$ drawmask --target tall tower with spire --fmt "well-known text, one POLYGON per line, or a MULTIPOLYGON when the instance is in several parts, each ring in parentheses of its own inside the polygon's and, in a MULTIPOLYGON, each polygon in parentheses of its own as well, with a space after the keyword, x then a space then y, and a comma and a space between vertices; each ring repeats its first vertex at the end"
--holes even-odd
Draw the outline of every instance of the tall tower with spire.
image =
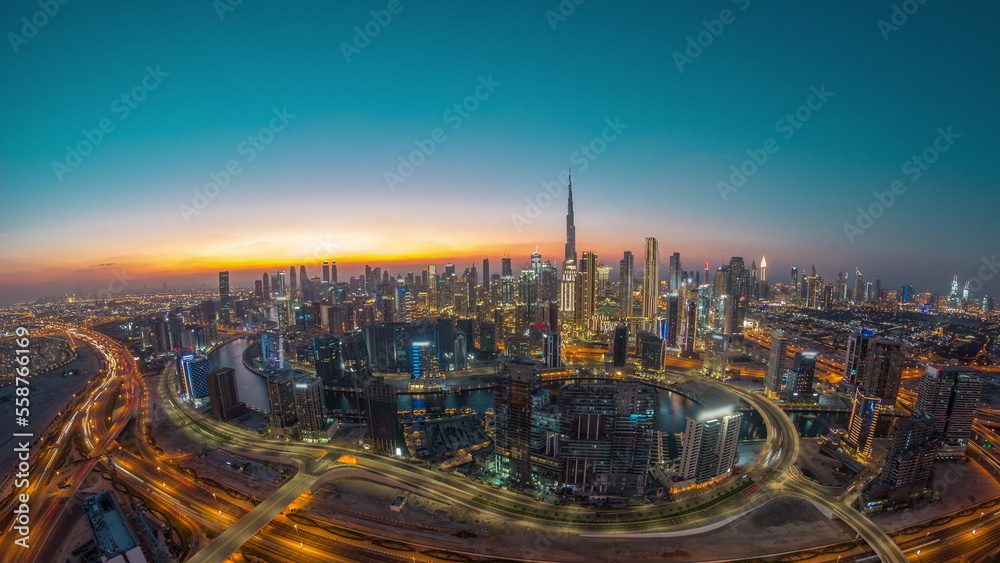
POLYGON ((567 238, 565 248, 565 260, 572 260, 575 264, 577 260, 574 212, 571 173, 570 169, 568 181, 568 204, 566 220, 567 238))

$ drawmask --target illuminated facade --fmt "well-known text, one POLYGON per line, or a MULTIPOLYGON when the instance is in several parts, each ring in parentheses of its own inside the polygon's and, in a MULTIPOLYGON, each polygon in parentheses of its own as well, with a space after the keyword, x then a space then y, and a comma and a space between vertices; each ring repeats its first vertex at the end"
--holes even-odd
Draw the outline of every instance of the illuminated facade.
POLYGON ((270 370, 281 370, 284 366, 284 340, 282 335, 275 331, 265 331, 260 334, 262 364, 264 368, 270 370))
POLYGON ((316 377, 305 377, 300 379, 293 384, 293 397, 300 436, 306 440, 319 440, 323 438, 323 431, 327 427, 325 397, 321 380, 316 377))
POLYGON ((851 414, 849 419, 847 431, 844 440, 856 453, 860 457, 864 459, 870 455, 872 445, 879 422, 883 415, 887 414, 891 415, 891 410, 887 413, 882 404, 882 400, 878 397, 867 393, 863 388, 857 388, 854 394, 851 414))
POLYGON ((875 339, 874 333, 867 329, 862 329, 858 334, 852 335, 848 339, 846 357, 844 367, 844 380, 854 386, 858 385, 869 354, 869 348, 871 341, 875 339))
POLYGON ((620 315, 623 319, 633 316, 634 306, 634 257, 632 251, 624 251, 623 257, 620 262, 619 275, 619 299, 620 315))
POLYGON ((705 340, 705 356, 703 372, 705 376, 717 379, 725 379, 728 366, 729 337, 725 334, 716 332, 708 334, 705 340))
POLYGON ((647 319, 653 319, 658 315, 659 285, 659 281, 658 260, 659 256, 657 239, 653 237, 646 237, 645 260, 643 278, 643 317, 647 319))
POLYGON ((700 484, 715 480, 728 475, 736 464, 738 460, 737 448, 742 417, 741 413, 733 413, 731 408, 714 411, 705 407, 699 407, 687 416, 681 456, 678 473, 683 481, 692 484, 700 484))
POLYGON ((185 388, 189 399, 197 409, 204 405, 209 401, 208 375, 212 368, 211 361, 205 357, 193 355, 189 355, 181 357, 181 363, 185 388))
POLYGON ((777 330, 772 333, 767 371, 765 377, 764 387, 766 396, 772 399, 778 398, 781 392, 785 371, 785 364, 787 352, 788 340, 787 334, 783 331, 777 330))
POLYGON ((266 376, 266 386, 269 407, 268 420, 269 431, 277 435, 290 436, 291 432, 290 428, 294 425, 297 419, 292 384, 292 379, 288 374, 278 373, 273 373, 266 376))
POLYGON ((916 407, 934 416, 934 430, 939 436, 941 441, 937 454, 937 459, 964 459, 972 431, 972 426, 982 392, 983 384, 980 370, 970 367, 948 366, 928 366, 920 381, 916 407))

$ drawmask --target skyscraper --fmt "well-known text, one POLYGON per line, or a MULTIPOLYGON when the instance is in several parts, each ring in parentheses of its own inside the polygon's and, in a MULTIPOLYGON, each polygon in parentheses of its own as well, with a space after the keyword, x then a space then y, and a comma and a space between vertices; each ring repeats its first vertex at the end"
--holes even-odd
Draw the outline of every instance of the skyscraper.
POLYGON ((643 276, 643 317, 652 320, 658 315, 659 283, 658 270, 658 241, 653 237, 646 237, 645 262, 643 276))
POLYGON ((857 304, 863 302, 865 294, 865 287, 862 274, 858 268, 856 268, 855 279, 854 291, 853 298, 853 302, 857 304))
POLYGON ((861 388, 857 388, 854 393, 851 413, 846 434, 844 438, 845 442, 863 458, 867 458, 871 451, 872 444, 879 421, 883 415, 887 414, 891 415, 891 410, 887 412, 882 406, 882 402, 880 398, 866 392, 861 388))
POLYGON ((709 407, 699 406, 692 409, 686 417, 686 424, 679 468, 680 478, 693 484, 702 484, 727 476, 738 460, 737 448, 742 417, 741 413, 733 413, 731 408, 722 412, 709 407))
POLYGON ((979 370, 971 367, 947 366, 928 366, 921 379, 916 403, 916 407, 934 416, 934 428, 941 440, 937 455, 937 459, 960 459, 964 458, 972 430, 972 426, 983 386, 979 370))
POLYGON ((324 259, 322 267, 322 281, 327 284, 330 283, 330 279, 329 275, 330 273, 329 266, 329 262, 324 259))
POLYGON ((263 298, 268 300, 271 298, 270 279, 269 273, 264 272, 262 279, 262 284, 263 298))
POLYGON ((212 416, 221 421, 225 421, 242 414, 246 411, 246 405, 239 400, 238 388, 236 384, 234 369, 222 367, 211 370, 207 375, 208 392, 213 411, 212 416))
POLYGON ((498 471, 502 478, 515 485, 526 486, 530 484, 531 475, 530 452, 530 438, 532 427, 532 394, 536 385, 540 380, 541 363, 528 360, 514 359, 504 363, 501 372, 496 375, 493 389, 495 416, 495 451, 497 458, 498 471))
POLYGON ((261 356, 264 368, 268 370, 281 370, 284 366, 284 340, 280 333, 272 330, 268 330, 260 333, 261 356))
POLYGON ((698 304, 696 299, 689 299, 685 301, 685 308, 683 316, 682 329, 680 335, 680 349, 684 357, 690 357, 694 355, 698 328, 698 304))
POLYGON ((799 301, 799 274, 798 267, 792 267, 790 277, 789 302, 796 303, 799 301))
POLYGON ((612 365, 615 367, 625 367, 627 363, 629 333, 627 325, 621 325, 615 328, 612 345, 612 365))
POLYGON ((940 440, 935 428, 935 417, 929 413, 916 409, 910 417, 899 419, 895 424, 889 442, 884 465, 878 477, 861 493, 862 509, 867 512, 875 512, 909 506, 932 499, 934 495, 929 486, 936 454, 940 440))
POLYGON ((776 330, 772 334, 767 372, 766 372, 764 385, 766 395, 770 398, 774 399, 779 396, 782 386, 785 370, 785 361, 787 353, 788 339, 787 334, 781 330, 776 330))
POLYGON ((664 339, 667 347, 674 349, 679 348, 678 342, 679 338, 682 311, 681 298, 677 293, 671 293, 666 296, 667 304, 665 318, 661 319, 659 336, 664 339))
POLYGON ((656 398, 655 389, 633 381, 615 383, 583 383, 567 385, 558 391, 558 403, 561 416, 561 436, 558 452, 563 464, 563 484, 581 492, 609 492, 623 494, 641 494, 645 485, 651 454, 656 398))
POLYGON ((707 334, 705 345, 705 356, 703 372, 707 377, 718 379, 725 379, 728 366, 729 337, 725 334, 716 332, 707 334))
POLYGON ((271 280, 275 283, 272 283, 272 289, 276 295, 281 296, 287 295, 286 278, 284 271, 280 271, 275 274, 275 279, 271 280))
POLYGON ((423 390, 440 389, 444 386, 446 380, 439 366, 438 353, 434 344, 429 341, 415 341, 410 344, 409 354, 411 375, 409 385, 411 389, 419 389, 423 390))
POLYGON ((680 256, 680 252, 674 252, 669 259, 669 290, 672 292, 680 292, 683 284, 683 272, 681 267, 680 256))
POLYGON ((297 291, 297 276, 296 271, 294 266, 291 265, 289 273, 289 290, 293 298, 297 291))
POLYGON ((219 271, 219 288, 221 316, 224 322, 230 322, 230 308, 229 275, 229 271, 219 271))
POLYGON ((212 371, 212 365, 210 360, 205 357, 191 354, 181 357, 181 362, 185 390, 191 403, 197 408, 203 406, 209 399, 208 373, 212 371))
POLYGON ((542 347, 543 363, 546 368, 558 368, 563 366, 561 356, 561 333, 552 331, 547 331, 542 333, 542 347))
POLYGON ((582 310, 577 312, 580 319, 579 325, 582 327, 589 327, 590 323, 596 312, 597 296, 597 273, 598 257, 596 252, 582 252, 580 274, 581 279, 582 299, 578 299, 582 305, 582 310))
POLYGON ((488 258, 484 258, 482 264, 483 274, 483 280, 484 296, 488 297, 490 293, 490 264, 488 258))
POLYGON ((619 277, 619 293, 620 315, 624 319, 632 316, 634 307, 633 301, 634 289, 634 257, 632 251, 624 251, 623 258, 620 262, 619 277))
POLYGON ((401 442, 402 433, 397 404, 398 396, 398 390, 392 385, 385 383, 384 378, 379 377, 372 379, 364 389, 368 435, 374 451, 385 454, 393 455, 401 442))
POLYGON ((902 343, 886 339, 876 338, 869 345, 869 352, 865 362, 863 376, 860 380, 860 385, 868 392, 881 399, 886 408, 892 409, 899 389, 905 355, 902 343))
POLYGON ((576 263, 572 260, 566 260, 563 265, 562 279, 560 285, 560 311, 563 315, 564 322, 575 323, 576 312, 577 291, 578 275, 576 263))
POLYGON ((663 340, 655 334, 643 330, 636 335, 636 342, 637 354, 640 364, 643 370, 658 371, 664 368, 665 344, 663 340))
POLYGON ((575 226, 571 172, 568 179, 568 197, 566 221, 566 240, 564 261, 572 259, 575 263, 577 259, 576 247, 575 226))
POLYGON ((296 422, 296 415, 294 397, 292 387, 292 378, 286 373, 273 373, 266 376, 265 380, 269 406, 268 421, 269 430, 274 433, 284 435, 296 422))
POLYGON ((327 427, 325 397, 322 382, 318 377, 309 376, 300 379, 293 384, 293 396, 296 415, 298 419, 299 431, 303 439, 310 440, 318 440, 322 438, 322 431, 327 427))
POLYGON ((869 346, 874 337, 874 333, 865 328, 855 335, 851 335, 848 340, 844 366, 844 380, 853 386, 857 386, 859 382, 866 361, 869 353, 869 346))
POLYGON ((812 351, 800 351, 795 357, 792 368, 789 373, 788 378, 789 401, 810 402, 815 402, 816 397, 812 388, 814 381, 814 377, 817 353, 812 351))
POLYGON ((327 387, 354 387, 359 383, 348 377, 345 369, 341 338, 326 334, 313 339, 314 364, 317 375, 327 387))
POLYGON ((332 260, 330 266, 330 283, 335 286, 338 282, 338 273, 336 260, 332 260))

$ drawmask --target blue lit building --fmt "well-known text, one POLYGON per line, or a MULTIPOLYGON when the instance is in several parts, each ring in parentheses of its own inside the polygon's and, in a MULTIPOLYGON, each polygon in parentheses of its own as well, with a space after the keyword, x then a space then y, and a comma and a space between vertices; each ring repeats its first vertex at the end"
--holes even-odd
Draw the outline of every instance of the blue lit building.
POLYGON ((445 379, 439 367, 437 354, 434 344, 428 341, 416 341, 411 343, 409 356, 411 369, 410 390, 431 389, 441 389, 444 385, 445 379))
POLYGON ((210 359, 200 356, 193 355, 183 357, 181 361, 183 377, 186 391, 189 399, 196 408, 199 408, 208 402, 209 396, 208 373, 212 371, 212 365, 210 359))
POLYGON ((265 331, 260 334, 261 348, 261 355, 264 369, 279 370, 284 366, 284 346, 283 339, 280 334, 274 331, 265 331))

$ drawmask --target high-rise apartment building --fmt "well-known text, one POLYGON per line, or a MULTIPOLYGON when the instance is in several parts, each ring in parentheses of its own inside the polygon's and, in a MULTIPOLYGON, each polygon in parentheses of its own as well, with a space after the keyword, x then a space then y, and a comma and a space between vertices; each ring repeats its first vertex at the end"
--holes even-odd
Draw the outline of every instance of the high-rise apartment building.
POLYGON ((293 383, 291 376, 286 373, 273 373, 266 376, 266 387, 269 405, 268 422, 269 431, 276 434, 285 435, 297 421, 293 391, 292 387, 293 383))
POLYGON ((632 251, 624 251, 623 258, 620 262, 619 277, 619 299, 620 311, 619 313, 622 318, 627 318, 633 316, 634 304, 634 257, 632 251))
POLYGON ((802 402, 815 402, 819 399, 813 390, 813 384, 815 380, 815 372, 817 353, 813 351, 800 351, 795 357, 791 371, 789 369, 787 382, 789 401, 802 402))
POLYGON ((494 442, 498 472, 501 477, 516 486, 527 487, 531 482, 530 442, 532 419, 532 395, 536 385, 540 380, 540 372, 543 367, 540 363, 528 360, 512 359, 504 364, 500 373, 495 376, 493 393, 495 414, 495 437, 494 442))
POLYGON ((718 412, 706 407, 694 408, 687 417, 679 467, 680 477, 685 481, 700 484, 708 482, 727 476, 732 470, 738 460, 737 448, 742 417, 741 413, 725 412, 718 412))
POLYGON ((867 329, 863 329, 857 334, 851 335, 848 340, 844 366, 844 380, 853 386, 857 386, 860 382, 861 375, 863 375, 863 369, 867 360, 871 341, 875 339, 874 333, 867 329))
POLYGON ((234 370, 230 368, 222 367, 211 370, 207 375, 208 392, 212 407, 213 417, 221 421, 225 421, 238 416, 246 412, 246 404, 240 401, 234 370))
POLYGON ((916 407, 934 416, 934 428, 941 440, 937 455, 938 459, 961 459, 965 457, 972 430, 972 426, 982 391, 983 384, 980 370, 972 367, 948 366, 928 366, 920 381, 916 407))
POLYGON ((867 458, 870 454, 877 427, 881 418, 887 415, 891 416, 891 412, 883 408, 883 401, 878 397, 868 393, 863 388, 857 388, 854 393, 851 413, 848 423, 847 431, 844 437, 846 444, 856 452, 861 458, 867 458))
POLYGON ((180 362, 182 369, 184 386, 189 400, 196 408, 200 408, 210 400, 208 380, 208 374, 213 370, 211 362, 207 357, 189 354, 182 357, 180 362))
POLYGON ((936 455, 940 440, 935 428, 935 417, 927 412, 916 409, 910 417, 900 419, 896 422, 890 437, 884 465, 879 475, 861 494, 862 509, 867 512, 874 512, 906 507, 931 500, 935 494, 929 487, 936 455))
POLYGON ((766 396, 770 398, 775 399, 779 397, 782 387, 785 374, 785 365, 789 340, 787 334, 781 330, 777 330, 772 333, 767 371, 765 375, 764 387, 766 396))
POLYGON ((659 281, 658 260, 659 256, 657 239, 653 237, 646 237, 645 260, 643 278, 643 317, 651 320, 656 318, 658 314, 659 292, 659 281))
POLYGON ((293 398, 300 436, 307 440, 320 440, 324 430, 327 426, 325 397, 322 382, 319 378, 310 376, 301 378, 293 384, 293 398))

